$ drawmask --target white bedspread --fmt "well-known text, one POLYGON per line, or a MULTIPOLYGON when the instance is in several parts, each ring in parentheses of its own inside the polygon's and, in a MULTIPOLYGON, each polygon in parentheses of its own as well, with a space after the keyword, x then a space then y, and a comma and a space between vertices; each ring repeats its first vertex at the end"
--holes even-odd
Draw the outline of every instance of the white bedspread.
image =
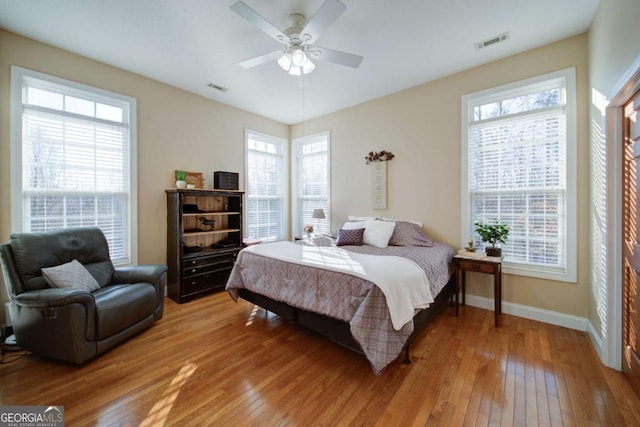
POLYGON ((251 246, 243 250, 259 255, 297 264, 305 265, 357 276, 373 283, 382 291, 385 296, 394 330, 399 330, 413 318, 415 309, 422 309, 427 307, 434 301, 431 293, 428 279, 424 271, 413 261, 405 258, 394 256, 383 256, 360 254, 347 251, 338 247, 315 247, 300 245, 289 242, 282 241, 251 246))

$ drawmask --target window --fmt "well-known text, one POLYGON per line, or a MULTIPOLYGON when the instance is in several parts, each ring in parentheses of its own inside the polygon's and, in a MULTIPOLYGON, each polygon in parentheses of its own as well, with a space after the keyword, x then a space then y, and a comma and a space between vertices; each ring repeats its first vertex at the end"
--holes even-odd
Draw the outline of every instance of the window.
POLYGON ((294 186, 293 191, 294 197, 293 210, 294 214, 293 229, 293 235, 301 235, 305 225, 313 225, 315 234, 329 234, 330 214, 330 201, 329 188, 330 164, 329 159, 330 133, 328 131, 322 133, 294 140, 293 145, 295 158, 293 165, 294 186), (325 219, 316 219, 312 217, 314 209, 320 209, 324 211, 325 219))
POLYGON ((283 139, 246 130, 245 134, 246 150, 246 161, 247 205, 246 210, 247 236, 266 241, 275 240, 281 240, 286 238, 286 185, 287 181, 285 165, 286 161, 286 141, 283 139))
POLYGON ((136 234, 134 218, 136 218, 135 169, 135 99, 17 67, 12 67, 12 229, 17 232, 40 232, 70 227, 97 226, 102 229, 108 241, 112 261, 117 264, 136 263, 136 234))
MULTIPOLYGON (((473 233, 475 221, 486 222, 498 219, 509 226, 511 231, 503 252, 506 272, 517 274, 572 282, 576 282, 576 174, 575 69, 570 69, 466 96, 462 100, 463 131, 462 168, 462 210, 463 214, 462 239, 466 242, 473 233)), ((476 243, 481 243, 476 235, 476 243)))

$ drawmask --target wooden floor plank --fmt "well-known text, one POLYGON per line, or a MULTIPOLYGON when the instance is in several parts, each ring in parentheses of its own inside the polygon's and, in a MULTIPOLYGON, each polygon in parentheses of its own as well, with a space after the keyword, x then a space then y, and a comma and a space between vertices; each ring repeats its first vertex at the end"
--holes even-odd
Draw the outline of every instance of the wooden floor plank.
POLYGON ((78 366, 11 352, 0 366, 0 403, 4 405, 64 405, 66 425, 122 426, 279 425, 288 426, 381 425, 441 425, 445 426, 482 425, 524 426, 529 425, 574 426, 604 425, 629 426, 640 425, 640 401, 622 374, 602 366, 585 333, 503 314, 502 327, 493 326, 493 312, 467 306, 461 308, 458 318, 446 307, 413 342, 411 365, 403 365, 400 357, 376 376, 364 357, 246 302, 234 303, 226 293, 220 293, 179 305, 167 299, 164 318, 149 329, 87 364, 78 366))

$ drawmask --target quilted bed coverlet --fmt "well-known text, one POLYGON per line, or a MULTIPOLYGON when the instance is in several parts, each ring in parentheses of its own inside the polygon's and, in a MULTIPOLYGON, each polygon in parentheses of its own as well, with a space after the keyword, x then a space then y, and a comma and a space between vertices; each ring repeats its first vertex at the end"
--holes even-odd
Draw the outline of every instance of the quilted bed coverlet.
MULTIPOLYGON (((412 321, 405 322, 398 329, 394 328, 385 293, 363 274, 349 274, 337 268, 321 268, 317 265, 293 262, 285 256, 273 257, 272 243, 250 247, 241 251, 227 283, 227 290, 235 301, 238 297, 238 289, 244 288, 296 307, 338 319, 349 323, 352 335, 359 344, 376 374, 398 357, 414 327, 412 321), (258 246, 262 246, 261 250, 255 251, 258 246)), ((447 267, 451 254, 447 251, 435 250, 433 263, 441 266, 444 262, 445 277, 433 277, 433 271, 422 269, 429 276, 423 287, 433 290, 436 281, 436 294, 446 283, 449 277, 447 267)), ((314 248, 309 254, 320 256, 323 252, 337 248, 314 248)), ((286 242, 281 242, 292 251, 298 251, 290 247, 302 247, 286 242)), ((351 253, 349 259, 359 259, 361 255, 351 253)), ((432 303, 431 292, 427 293, 432 303)), ((382 257, 374 256, 378 261, 382 257)), ((411 317, 415 311, 411 308, 411 317)), ((435 270, 442 271, 442 266, 435 270)))
POLYGON ((412 320, 415 310, 427 308, 433 301, 428 280, 424 271, 414 262, 405 258, 394 256, 379 256, 355 253, 347 251, 338 247, 321 247, 305 246, 283 241, 249 247, 248 252, 292 263, 299 264, 356 276, 369 281, 376 285, 384 294, 394 329, 399 330, 403 325, 412 320))

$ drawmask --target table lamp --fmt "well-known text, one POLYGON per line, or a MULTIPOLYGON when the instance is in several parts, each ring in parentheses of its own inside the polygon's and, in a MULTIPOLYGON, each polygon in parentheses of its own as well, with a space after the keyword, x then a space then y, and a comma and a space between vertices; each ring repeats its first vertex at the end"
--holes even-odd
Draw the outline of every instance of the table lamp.
POLYGON ((318 209, 314 209, 312 214, 312 218, 317 220, 317 226, 318 226, 317 230, 319 233, 319 224, 321 219, 326 219, 323 209, 319 208, 318 209))

